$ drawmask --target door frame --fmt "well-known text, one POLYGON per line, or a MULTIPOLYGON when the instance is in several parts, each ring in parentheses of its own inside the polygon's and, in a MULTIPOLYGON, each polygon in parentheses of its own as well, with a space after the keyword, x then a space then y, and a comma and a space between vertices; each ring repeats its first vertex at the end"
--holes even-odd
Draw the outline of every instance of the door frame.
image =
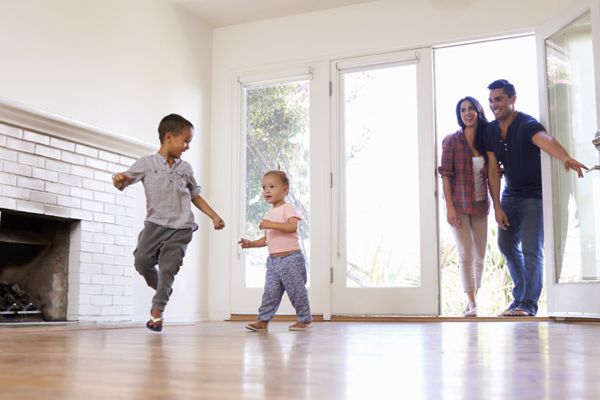
MULTIPOLYGON (((549 316, 562 317, 587 317, 600 318, 600 281, 571 283, 557 283, 554 249, 555 243, 553 211, 555 207, 552 190, 553 181, 551 163, 551 158, 542 151, 542 171, 544 226, 545 244, 544 248, 548 312, 549 316)), ((594 60, 600 60, 600 1, 586 1, 554 19, 544 24, 536 30, 536 36, 538 59, 539 93, 541 123, 551 131, 549 125, 549 108, 547 84, 545 40, 553 34, 580 17, 589 11, 591 15, 594 60)), ((598 130, 600 127, 600 64, 594 66, 595 73, 597 121, 598 130)), ((585 176, 586 179, 598 178, 593 176, 585 176)), ((590 147, 593 137, 593 133, 590 137, 590 147)))

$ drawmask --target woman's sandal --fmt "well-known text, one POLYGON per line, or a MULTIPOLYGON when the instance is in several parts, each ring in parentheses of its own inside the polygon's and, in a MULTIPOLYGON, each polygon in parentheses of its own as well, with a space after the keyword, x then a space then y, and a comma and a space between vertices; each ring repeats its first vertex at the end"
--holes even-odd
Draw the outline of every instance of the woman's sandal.
POLYGON ((150 320, 146 323, 146 327, 150 330, 154 332, 161 332, 163 327, 163 323, 164 319, 161 317, 156 318, 152 316, 150 316, 150 320))

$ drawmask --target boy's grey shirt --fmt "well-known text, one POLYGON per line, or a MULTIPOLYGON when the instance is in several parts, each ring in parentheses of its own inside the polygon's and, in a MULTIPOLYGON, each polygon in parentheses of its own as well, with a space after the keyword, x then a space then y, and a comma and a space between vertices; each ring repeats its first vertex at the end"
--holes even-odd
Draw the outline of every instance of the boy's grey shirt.
POLYGON ((124 174, 132 178, 128 185, 124 185, 120 190, 141 180, 146 194, 147 211, 146 222, 150 222, 164 227, 176 229, 191 228, 195 230, 197 226, 194 221, 194 216, 191 210, 191 200, 201 195, 201 188, 197 183, 193 175, 193 169, 189 163, 180 159, 175 159, 173 166, 169 167, 166 159, 158 153, 139 158, 124 174))

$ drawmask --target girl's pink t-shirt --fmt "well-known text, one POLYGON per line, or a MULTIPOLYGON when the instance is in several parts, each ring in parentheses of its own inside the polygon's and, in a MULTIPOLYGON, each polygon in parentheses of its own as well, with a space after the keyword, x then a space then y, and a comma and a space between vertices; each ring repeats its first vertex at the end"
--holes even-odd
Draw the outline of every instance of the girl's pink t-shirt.
MULTIPOLYGON (((266 229, 266 238, 268 250, 270 254, 292 251, 300 249, 298 238, 299 238, 297 231, 293 233, 287 233, 272 229, 266 229)), ((266 214, 265 219, 274 222, 283 223, 287 223, 289 218, 295 217, 301 220, 301 216, 293 205, 289 203, 284 203, 283 205, 273 208, 266 214)))

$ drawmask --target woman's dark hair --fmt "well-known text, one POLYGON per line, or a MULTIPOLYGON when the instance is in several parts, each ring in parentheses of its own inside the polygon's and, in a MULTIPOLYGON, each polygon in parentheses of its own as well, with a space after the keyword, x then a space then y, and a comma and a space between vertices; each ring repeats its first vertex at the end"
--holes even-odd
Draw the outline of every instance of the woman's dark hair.
POLYGON ((465 128, 465 124, 462 120, 461 113, 461 104, 465 101, 469 101, 474 107, 477 113, 477 127, 473 144, 476 150, 487 160, 487 155, 484 146, 484 138, 483 138, 485 129, 488 123, 488 121, 485 115, 483 108, 479 102, 474 98, 470 96, 466 96, 458 101, 456 108, 456 113, 458 125, 463 129, 465 128))

